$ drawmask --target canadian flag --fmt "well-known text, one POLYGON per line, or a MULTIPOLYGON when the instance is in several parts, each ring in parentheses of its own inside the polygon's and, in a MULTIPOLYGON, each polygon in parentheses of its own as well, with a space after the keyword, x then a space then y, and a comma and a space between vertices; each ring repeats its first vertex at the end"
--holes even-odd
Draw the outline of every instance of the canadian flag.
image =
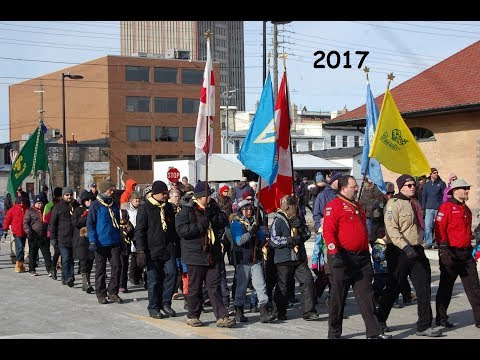
POLYGON ((284 196, 294 194, 293 184, 292 157, 290 145, 290 134, 291 120, 289 110, 288 90, 286 72, 284 72, 280 86, 275 106, 275 115, 277 152, 278 170, 277 176, 269 188, 267 181, 262 178, 260 192, 256 195, 267 213, 275 212, 279 207, 280 199, 284 196))
POLYGON ((210 38, 207 36, 207 59, 203 79, 203 83, 201 92, 199 109, 196 128, 195 139, 195 160, 205 165, 208 155, 212 153, 213 141, 213 118, 215 115, 215 82, 211 57, 210 46, 210 38))

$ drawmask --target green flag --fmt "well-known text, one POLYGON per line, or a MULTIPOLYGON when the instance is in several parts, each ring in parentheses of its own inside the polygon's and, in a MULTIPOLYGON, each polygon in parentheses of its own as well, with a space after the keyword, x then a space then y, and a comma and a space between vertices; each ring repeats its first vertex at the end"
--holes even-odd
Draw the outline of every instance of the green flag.
POLYGON ((7 190, 11 195, 14 202, 16 196, 18 187, 26 177, 32 173, 36 176, 36 172, 40 170, 44 170, 48 171, 48 163, 46 155, 44 139, 44 134, 42 130, 42 124, 41 122, 34 132, 29 138, 20 151, 12 165, 8 181, 7 190))

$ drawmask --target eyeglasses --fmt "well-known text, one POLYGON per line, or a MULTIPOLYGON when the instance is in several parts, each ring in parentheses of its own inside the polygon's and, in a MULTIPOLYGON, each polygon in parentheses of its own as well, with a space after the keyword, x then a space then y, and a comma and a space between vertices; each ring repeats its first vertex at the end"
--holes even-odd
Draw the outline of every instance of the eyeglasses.
POLYGON ((415 182, 414 184, 405 184, 403 185, 409 188, 415 187, 416 186, 415 182))
POLYGON ((432 172, 432 174, 438 174, 438 172, 432 172))
POLYGON ((64 196, 73 196, 73 194, 64 194, 64 196))
POLYGON ((392 195, 395 193, 393 192, 386 192, 387 195, 392 195))

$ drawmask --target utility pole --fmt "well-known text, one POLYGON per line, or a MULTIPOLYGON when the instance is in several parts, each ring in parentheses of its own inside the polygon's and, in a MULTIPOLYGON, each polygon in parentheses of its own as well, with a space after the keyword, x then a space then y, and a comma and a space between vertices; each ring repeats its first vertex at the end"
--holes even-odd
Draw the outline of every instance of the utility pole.
POLYGON ((276 100, 278 92, 278 38, 277 40, 278 32, 277 23, 273 23, 273 79, 274 101, 276 104, 276 100))
MULTIPOLYGON (((40 115, 39 116, 39 123, 43 123, 44 118, 43 95, 45 91, 44 90, 43 84, 44 83, 40 82, 40 90, 34 90, 35 93, 40 93, 40 108, 38 111, 40 115)), ((41 171, 41 175, 38 180, 37 183, 38 191, 36 191, 36 193, 40 193, 41 189, 41 183, 42 181, 45 185, 46 184, 45 177, 45 171, 41 171)), ((35 174, 33 174, 35 179, 35 174)))

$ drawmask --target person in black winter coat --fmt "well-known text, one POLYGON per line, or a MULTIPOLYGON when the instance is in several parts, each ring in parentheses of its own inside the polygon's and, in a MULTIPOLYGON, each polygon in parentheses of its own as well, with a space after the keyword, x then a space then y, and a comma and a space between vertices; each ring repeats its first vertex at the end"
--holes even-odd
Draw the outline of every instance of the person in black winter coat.
POLYGON ((220 288, 222 264, 221 233, 227 224, 228 219, 225 213, 221 211, 216 202, 211 202, 211 192, 206 182, 200 180, 195 187, 193 196, 184 196, 180 202, 181 210, 176 215, 175 223, 177 232, 181 239, 181 261, 186 264, 188 269, 188 290, 187 303, 188 307, 187 324, 194 327, 205 325, 199 320, 203 305, 202 287, 205 282, 209 298, 216 318, 218 327, 231 327, 235 325, 235 320, 228 317, 228 310, 223 302, 220 288))
POLYGON ((147 308, 150 316, 157 319, 161 319, 165 316, 176 316, 175 311, 171 307, 171 301, 175 284, 177 270, 175 260, 177 235, 175 231, 175 215, 173 207, 168 201, 168 186, 162 181, 155 181, 152 185, 151 195, 146 200, 138 209, 136 220, 135 234, 137 253, 137 265, 143 268, 146 264, 147 270, 148 304, 147 308), (164 280, 167 275, 173 284, 164 287, 164 280), (167 290, 169 294, 166 302, 164 295, 167 290))
POLYGON ((52 213, 49 225, 51 244, 58 244, 62 261, 62 284, 70 287, 74 287, 74 266, 72 242, 74 229, 72 222, 72 217, 74 209, 80 205, 73 199, 73 189, 69 187, 64 187, 62 191, 62 201, 52 208, 52 213))
POLYGON ((87 235, 87 231, 86 224, 89 208, 95 197, 92 193, 86 190, 82 190, 80 194, 80 199, 81 205, 74 209, 72 216, 72 224, 74 228, 74 232, 72 242, 74 259, 79 260, 79 266, 82 277, 82 290, 87 292, 89 294, 95 291, 91 285, 90 278, 94 260, 94 252, 89 250, 89 241, 87 235))
POLYGON ((121 233, 120 250, 120 271, 119 288, 119 292, 124 293, 128 292, 127 286, 128 276, 129 257, 131 253, 131 247, 132 241, 134 237, 134 229, 133 225, 130 221, 128 211, 125 209, 120 209, 120 229, 121 233))

